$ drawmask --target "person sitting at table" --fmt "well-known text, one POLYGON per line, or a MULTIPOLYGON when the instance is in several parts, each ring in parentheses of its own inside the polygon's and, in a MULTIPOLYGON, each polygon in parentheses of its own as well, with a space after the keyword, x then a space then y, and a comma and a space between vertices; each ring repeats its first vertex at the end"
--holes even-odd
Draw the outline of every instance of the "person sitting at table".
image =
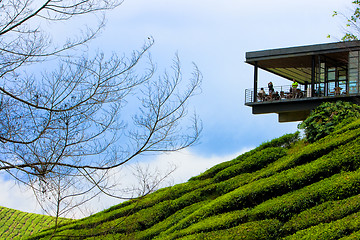
POLYGON ((296 89, 296 98, 302 98, 303 96, 303 91, 302 93, 301 89, 296 89))
POLYGON ((281 99, 285 99, 286 98, 285 93, 284 91, 280 91, 280 97, 281 99))
POLYGON ((258 94, 259 99, 262 101, 264 101, 266 94, 264 90, 264 88, 261 88, 258 94))
POLYGON ((280 98, 279 92, 277 91, 272 94, 272 99, 275 100, 279 100, 280 98))

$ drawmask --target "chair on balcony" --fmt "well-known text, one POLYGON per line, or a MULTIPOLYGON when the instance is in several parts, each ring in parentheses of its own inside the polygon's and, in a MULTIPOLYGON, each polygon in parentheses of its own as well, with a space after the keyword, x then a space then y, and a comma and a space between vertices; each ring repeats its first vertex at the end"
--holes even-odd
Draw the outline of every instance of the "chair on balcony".
POLYGON ((294 98, 302 98, 304 95, 302 91, 300 90, 302 89, 295 89, 294 98))
POLYGON ((334 88, 335 92, 334 91, 335 95, 340 95, 341 93, 342 88, 340 87, 336 87, 334 88))
POLYGON ((286 99, 286 96, 284 91, 280 91, 280 99, 286 99))

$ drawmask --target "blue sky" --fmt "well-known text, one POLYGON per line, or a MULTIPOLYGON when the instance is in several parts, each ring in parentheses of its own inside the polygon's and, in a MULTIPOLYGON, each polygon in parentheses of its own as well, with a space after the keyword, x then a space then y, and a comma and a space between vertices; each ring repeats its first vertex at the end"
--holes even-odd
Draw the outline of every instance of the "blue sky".
MULTIPOLYGON (((259 0, 255 1, 235 0, 216 1, 212 0, 151 0, 125 0, 120 7, 108 13, 106 27, 101 35, 91 45, 95 48, 99 48, 109 52, 128 53, 140 47, 149 35, 155 39, 155 44, 151 50, 152 56, 160 71, 170 66, 175 53, 179 53, 185 76, 191 72, 191 63, 195 62, 203 74, 202 93, 194 98, 190 107, 196 110, 203 122, 204 128, 200 144, 179 153, 151 158, 151 166, 157 166, 161 169, 167 162, 172 162, 178 166, 178 170, 173 174, 172 182, 176 183, 184 181, 193 176, 220 162, 228 160, 266 141, 297 130, 297 123, 278 123, 277 114, 251 115, 251 108, 244 106, 244 89, 253 87, 253 67, 245 63, 245 52, 258 50, 315 44, 338 41, 343 33, 343 21, 338 17, 332 17, 333 11, 347 12, 351 6, 351 0, 304 0, 300 1, 278 0, 259 0), (330 40, 325 36, 332 34, 330 40)), ((3 180, 0 175, 0 190, 7 193, 0 197, 0 205, 32 212, 40 212, 27 189, 16 187, 11 181, 3 180)), ((265 72, 260 72, 260 85, 265 86, 270 79, 276 85, 283 85, 285 81, 265 72)), ((109 207, 117 201, 105 200, 98 208, 109 207)), ((64 23, 63 31, 70 27, 64 23)))
MULTIPOLYGON (((204 76, 203 87, 203 93, 192 102, 204 122, 204 130, 200 145, 190 149, 202 156, 222 155, 236 152, 243 148, 256 146, 263 142, 286 133, 295 131, 297 123, 278 123, 276 114, 252 116, 250 107, 244 106, 244 89, 252 88, 253 70, 252 66, 245 64, 245 52, 249 51, 311 44, 322 43, 337 40, 325 38, 329 33, 336 37, 341 36, 340 19, 331 17, 333 11, 345 9, 350 6, 350 1, 329 0, 305 1, 268 0, 250 1, 237 1, 233 0, 217 1, 147 1, 134 0, 126 2, 118 9, 109 15, 108 25, 102 39, 107 39, 108 45, 120 50, 124 48, 133 49, 140 45, 147 36, 153 36, 156 42, 152 51, 155 61, 165 66, 170 63, 174 53, 178 52, 183 63, 186 67, 193 61, 197 64, 204 76), (113 35, 112 29, 119 29, 119 35, 113 35)), ((275 84, 284 82, 269 74, 260 72, 260 84, 265 85, 271 79, 275 84)), ((184 72, 192 70, 188 68, 184 72)))

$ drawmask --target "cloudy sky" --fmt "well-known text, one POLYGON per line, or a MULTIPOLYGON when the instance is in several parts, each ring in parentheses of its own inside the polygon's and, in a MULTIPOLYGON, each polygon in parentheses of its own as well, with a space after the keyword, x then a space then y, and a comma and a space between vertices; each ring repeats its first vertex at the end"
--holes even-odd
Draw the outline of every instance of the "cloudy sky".
MULTIPOLYGON (((203 74, 202 94, 195 97, 191 103, 191 107, 195 108, 203 122, 204 128, 201 140, 198 145, 176 154, 157 156, 146 162, 161 169, 168 163, 177 165, 177 170, 171 178, 172 183, 182 182, 220 162, 230 160, 239 154, 274 138, 297 130, 297 123, 278 123, 277 114, 251 115, 251 108, 244 106, 244 90, 253 87, 253 67, 245 63, 245 52, 250 51, 323 43, 337 41, 341 38, 343 22, 339 17, 332 17, 333 11, 347 12, 351 6, 351 0, 304 0, 300 1, 278 0, 259 0, 255 1, 235 0, 224 0, 220 1, 210 0, 125 0, 120 7, 108 13, 106 27, 101 36, 96 39, 93 45, 106 51, 113 51, 121 54, 128 53, 139 48, 150 35, 155 39, 155 44, 151 50, 151 54, 159 69, 169 67, 175 53, 179 54, 185 74, 191 72, 191 63, 195 62, 203 74), (326 38, 329 33, 333 38, 326 38)), ((31 194, 25 188, 20 188, 12 182, 4 179, 0 176, 0 201, 0 205, 31 212, 41 212, 31 194)), ((276 85, 285 84, 283 80, 264 72, 260 72, 260 85, 264 85, 271 80, 276 85)), ((118 203, 116 200, 103 200, 96 210, 118 203)), ((61 31, 68 31, 65 24, 61 31)))

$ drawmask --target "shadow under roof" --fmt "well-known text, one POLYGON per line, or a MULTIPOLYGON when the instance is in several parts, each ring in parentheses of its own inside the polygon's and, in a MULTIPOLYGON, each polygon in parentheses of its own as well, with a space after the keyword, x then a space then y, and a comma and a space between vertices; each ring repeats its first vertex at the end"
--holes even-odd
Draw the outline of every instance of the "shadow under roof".
POLYGON ((328 66, 331 66, 331 62, 338 65, 342 64, 346 65, 348 61, 349 52, 357 50, 360 50, 360 41, 349 41, 347 42, 341 42, 294 47, 275 49, 258 51, 248 52, 246 54, 246 63, 253 65, 257 64, 258 67, 265 70, 273 73, 290 80, 294 79, 303 84, 311 82, 312 62, 313 56, 323 56, 331 60, 328 66))

